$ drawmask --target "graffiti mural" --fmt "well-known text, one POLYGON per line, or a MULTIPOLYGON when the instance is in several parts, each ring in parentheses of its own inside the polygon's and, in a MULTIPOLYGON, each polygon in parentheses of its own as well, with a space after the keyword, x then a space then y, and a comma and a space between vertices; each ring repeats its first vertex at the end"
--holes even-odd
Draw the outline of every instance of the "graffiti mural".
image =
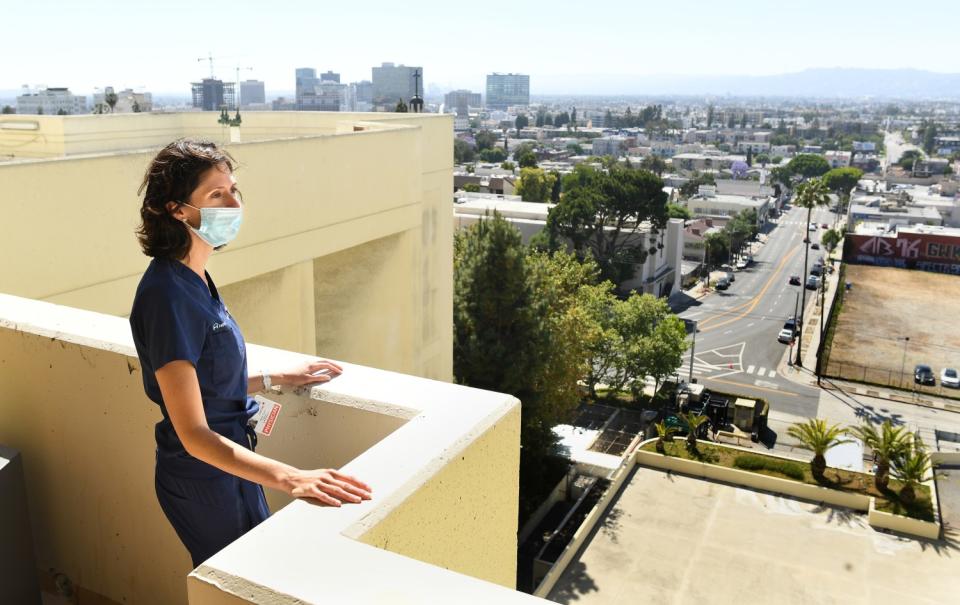
POLYGON ((868 235, 848 235, 845 240, 844 261, 852 263, 905 268, 960 275, 960 237, 925 233, 899 232, 895 234, 874 236, 868 235))

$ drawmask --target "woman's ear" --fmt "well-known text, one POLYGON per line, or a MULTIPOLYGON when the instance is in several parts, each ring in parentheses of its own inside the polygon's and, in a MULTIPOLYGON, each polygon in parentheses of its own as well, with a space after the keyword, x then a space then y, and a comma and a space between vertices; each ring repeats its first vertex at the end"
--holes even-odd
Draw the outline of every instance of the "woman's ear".
POLYGON ((166 203, 165 208, 168 214, 177 220, 182 221, 186 218, 186 216, 180 203, 175 201, 170 201, 166 203))

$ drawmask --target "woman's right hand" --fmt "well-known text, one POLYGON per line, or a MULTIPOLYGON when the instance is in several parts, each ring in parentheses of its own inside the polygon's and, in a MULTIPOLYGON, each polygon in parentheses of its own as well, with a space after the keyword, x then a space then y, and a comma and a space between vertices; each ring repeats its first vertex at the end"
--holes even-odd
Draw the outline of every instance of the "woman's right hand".
POLYGON ((365 500, 370 500, 372 491, 369 486, 355 478, 333 469, 317 469, 315 470, 298 470, 293 473, 288 480, 289 487, 288 492, 291 496, 304 499, 313 503, 325 506, 339 507, 344 503, 359 503, 365 500))

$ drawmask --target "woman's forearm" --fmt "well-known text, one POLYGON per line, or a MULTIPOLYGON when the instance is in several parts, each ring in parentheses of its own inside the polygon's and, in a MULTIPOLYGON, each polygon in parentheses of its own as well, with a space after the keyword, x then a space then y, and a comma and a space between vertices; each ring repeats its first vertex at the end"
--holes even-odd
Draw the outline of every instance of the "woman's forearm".
POLYGON ((276 490, 289 494, 293 487, 293 479, 298 469, 289 465, 258 454, 205 427, 197 427, 191 434, 180 437, 190 455, 223 471, 276 490))

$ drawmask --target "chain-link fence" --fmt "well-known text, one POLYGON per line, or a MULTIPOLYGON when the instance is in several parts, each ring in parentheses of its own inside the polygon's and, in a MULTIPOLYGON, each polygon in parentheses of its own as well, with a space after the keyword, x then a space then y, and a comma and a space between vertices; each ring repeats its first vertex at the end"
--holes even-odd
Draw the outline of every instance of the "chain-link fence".
POLYGON ((935 376, 935 385, 921 384, 915 381, 913 368, 894 369, 873 367, 850 363, 827 360, 823 373, 824 377, 847 380, 882 387, 886 387, 926 394, 960 399, 960 388, 946 387, 940 383, 939 378, 935 376))

